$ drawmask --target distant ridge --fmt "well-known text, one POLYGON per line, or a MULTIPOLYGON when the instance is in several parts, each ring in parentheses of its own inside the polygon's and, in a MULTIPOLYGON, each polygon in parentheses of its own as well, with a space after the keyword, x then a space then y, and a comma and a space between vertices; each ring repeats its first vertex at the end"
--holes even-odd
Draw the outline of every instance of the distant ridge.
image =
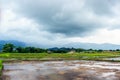
POLYGON ((71 47, 77 48, 90 49, 98 49, 108 50, 112 49, 110 50, 120 49, 120 45, 112 44, 105 43, 103 44, 89 43, 74 42, 72 43, 66 43, 54 45, 50 45, 40 44, 31 43, 33 44, 29 43, 27 43, 15 40, 0 40, 0 51, 2 49, 3 45, 7 43, 11 43, 15 45, 16 46, 20 46, 24 47, 27 46, 31 46, 43 48, 51 48, 55 47, 62 48, 60 47, 73 48, 71 47))
POLYGON ((73 43, 65 44, 64 47, 73 47, 78 48, 91 49, 101 49, 106 50, 113 49, 111 50, 116 49, 120 49, 120 45, 112 44, 106 43, 102 44, 90 43, 81 43, 75 42, 77 43, 73 43))

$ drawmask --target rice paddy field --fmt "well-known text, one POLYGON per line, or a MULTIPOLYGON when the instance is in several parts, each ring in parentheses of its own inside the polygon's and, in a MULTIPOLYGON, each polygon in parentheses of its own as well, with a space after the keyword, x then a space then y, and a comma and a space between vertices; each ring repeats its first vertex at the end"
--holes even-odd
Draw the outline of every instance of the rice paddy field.
POLYGON ((49 53, 51 54, 45 53, 1 53, 0 56, 0 70, 1 74, 0 80, 39 80, 78 80, 116 80, 120 80, 120 53, 118 52, 111 52, 93 53, 86 53, 82 52, 84 53, 49 53))
MULTIPOLYGON (((118 57, 116 58, 120 57, 120 53, 116 52, 115 54, 115 52, 111 53, 113 52, 109 53, 105 52, 103 53, 71 53, 73 54, 69 53, 50 53, 52 54, 44 53, 1 53, 0 55, 0 59, 4 61, 8 61, 19 60, 101 60, 99 61, 104 60, 108 60, 104 58, 114 58, 118 57)), ((109 60, 112 61, 114 61, 114 59, 109 60)), ((120 61, 119 59, 115 61, 120 61)))

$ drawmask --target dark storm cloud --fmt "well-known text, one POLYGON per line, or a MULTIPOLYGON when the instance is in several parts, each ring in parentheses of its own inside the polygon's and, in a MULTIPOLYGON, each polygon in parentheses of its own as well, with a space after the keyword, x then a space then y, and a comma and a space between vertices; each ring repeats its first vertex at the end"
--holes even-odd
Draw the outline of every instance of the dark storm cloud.
POLYGON ((114 3, 113 0, 28 0, 18 0, 17 3, 18 7, 16 8, 18 13, 20 13, 24 16, 34 20, 39 24, 45 25, 44 26, 43 30, 45 30, 52 33, 58 33, 63 34, 69 36, 73 36, 78 35, 83 36, 97 29, 104 27, 106 27, 106 25, 104 21, 104 16, 107 17, 113 16, 113 12, 111 11, 111 7, 115 5, 119 0, 114 0, 114 3), (102 18, 103 16, 103 20, 102 18))

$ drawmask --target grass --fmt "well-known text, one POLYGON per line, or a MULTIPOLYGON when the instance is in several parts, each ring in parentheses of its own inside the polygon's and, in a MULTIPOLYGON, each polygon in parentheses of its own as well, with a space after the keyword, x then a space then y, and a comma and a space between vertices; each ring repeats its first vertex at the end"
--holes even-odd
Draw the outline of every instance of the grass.
MULTIPOLYGON (((0 80, 1 80, 2 76, 1 78, 2 74, 2 71, 4 66, 3 65, 3 60, 0 60, 0 80)), ((9 54, 7 53, 3 53, 5 54, 0 54, 0 58, 4 58, 9 57, 9 54)))
POLYGON ((5 61, 6 60, 10 61, 11 60, 104 60, 104 58, 107 58, 120 57, 120 53, 113 53, 107 52, 109 53, 105 52, 103 53, 72 53, 74 54, 63 53, 59 54, 61 53, 50 53, 52 54, 45 53, 2 53, 0 54, 0 58, 5 61))
POLYGON ((2 64, 2 60, 0 60, 0 70, 1 70, 3 65, 2 64))
POLYGON ((0 75, 1 77, 3 67, 2 60, 0 60, 0 75))

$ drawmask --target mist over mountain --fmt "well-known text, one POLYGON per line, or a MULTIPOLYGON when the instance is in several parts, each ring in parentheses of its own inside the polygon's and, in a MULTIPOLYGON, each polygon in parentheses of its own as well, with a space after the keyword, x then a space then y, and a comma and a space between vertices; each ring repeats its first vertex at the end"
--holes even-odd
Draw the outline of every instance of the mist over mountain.
POLYGON ((90 43, 81 43, 75 42, 77 43, 70 43, 63 46, 67 47, 71 47, 78 48, 91 49, 101 49, 105 50, 114 49, 120 49, 120 45, 110 44, 106 43, 102 44, 90 43))
POLYGON ((43 48, 51 48, 56 47, 61 48, 59 47, 73 48, 71 47, 77 48, 90 49, 100 49, 107 50, 112 49, 112 50, 116 49, 120 49, 120 45, 110 44, 106 43, 102 44, 90 43, 79 43, 81 42, 67 43, 66 45, 66 43, 55 45, 47 45, 35 44, 31 43, 33 44, 29 43, 27 43, 19 41, 13 40, 0 40, 0 51, 2 49, 3 45, 7 43, 11 43, 15 45, 16 46, 20 46, 24 47, 27 46, 31 46, 43 48))

